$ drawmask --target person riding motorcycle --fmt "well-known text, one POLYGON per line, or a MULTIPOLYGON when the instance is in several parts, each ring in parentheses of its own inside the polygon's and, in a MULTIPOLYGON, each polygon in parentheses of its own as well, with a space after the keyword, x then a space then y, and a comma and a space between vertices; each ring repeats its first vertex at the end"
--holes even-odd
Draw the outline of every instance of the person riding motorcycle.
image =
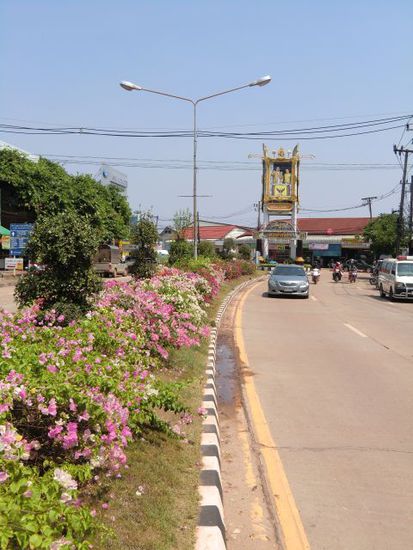
POLYGON ((320 277, 320 270, 316 265, 312 270, 311 274, 313 283, 316 284, 317 284, 320 277))
POLYGON ((349 266, 348 278, 350 283, 354 282, 355 283, 357 279, 357 267, 355 263, 349 266))
POLYGON ((338 261, 334 264, 333 269, 333 280, 336 282, 341 280, 342 276, 342 266, 340 262, 338 261))

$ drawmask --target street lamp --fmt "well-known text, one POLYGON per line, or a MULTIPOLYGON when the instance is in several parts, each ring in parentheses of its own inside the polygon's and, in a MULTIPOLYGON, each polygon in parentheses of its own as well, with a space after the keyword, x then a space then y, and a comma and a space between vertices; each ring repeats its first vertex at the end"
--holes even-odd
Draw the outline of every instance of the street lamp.
POLYGON ((271 80, 271 76, 267 75, 249 83, 233 88, 216 93, 194 100, 190 98, 180 96, 156 90, 148 89, 128 81, 121 81, 120 86, 127 91, 143 91, 181 100, 191 103, 193 107, 193 232, 194 258, 196 259, 198 255, 197 238, 197 226, 198 222, 197 217, 197 117, 197 105, 201 102, 219 96, 243 89, 244 88, 257 86, 261 87, 267 85, 271 80))

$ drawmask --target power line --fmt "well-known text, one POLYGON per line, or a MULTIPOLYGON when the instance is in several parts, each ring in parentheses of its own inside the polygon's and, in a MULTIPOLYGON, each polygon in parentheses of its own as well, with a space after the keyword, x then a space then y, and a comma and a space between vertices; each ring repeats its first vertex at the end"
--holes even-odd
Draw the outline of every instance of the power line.
MULTIPOLYGON (((383 118, 350 123, 278 130, 254 132, 214 132, 203 130, 197 132, 198 137, 211 138, 242 139, 258 140, 276 138, 300 140, 317 139, 329 139, 376 133, 403 127, 403 124, 396 124, 410 119, 413 115, 403 115, 403 116, 383 118)), ((0 124, 0 132, 9 133, 56 135, 71 135, 76 134, 136 138, 180 138, 193 137, 193 132, 188 130, 160 131, 126 130, 110 128, 76 127, 41 127, 4 124, 0 124)))

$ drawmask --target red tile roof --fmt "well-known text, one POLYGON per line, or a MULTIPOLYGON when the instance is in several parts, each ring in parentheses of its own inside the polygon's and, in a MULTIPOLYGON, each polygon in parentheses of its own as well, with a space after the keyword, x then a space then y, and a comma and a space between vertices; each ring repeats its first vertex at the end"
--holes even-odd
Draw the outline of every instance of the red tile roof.
POLYGON ((342 235, 361 234, 366 226, 371 221, 367 216, 362 218, 298 218, 298 224, 299 230, 310 234, 327 235, 342 235))
MULTIPOLYGON (((200 226, 199 229, 200 240, 214 240, 225 239, 228 234, 234 229, 239 226, 233 225, 226 225, 224 226, 200 226)), ((183 235, 185 239, 189 240, 193 238, 193 227, 188 227, 183 231, 183 235)))

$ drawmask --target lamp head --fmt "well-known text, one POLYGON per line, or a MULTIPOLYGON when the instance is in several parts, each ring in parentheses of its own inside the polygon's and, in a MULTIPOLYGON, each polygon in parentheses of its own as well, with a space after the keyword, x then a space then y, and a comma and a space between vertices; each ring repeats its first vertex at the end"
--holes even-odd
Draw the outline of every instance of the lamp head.
POLYGON ((262 87, 271 82, 271 77, 270 75, 266 75, 250 83, 249 86, 258 86, 262 87))
POLYGON ((122 81, 121 83, 120 81, 120 86, 124 89, 128 91, 138 90, 136 91, 138 91, 142 89, 143 88, 131 82, 127 81, 122 81))

